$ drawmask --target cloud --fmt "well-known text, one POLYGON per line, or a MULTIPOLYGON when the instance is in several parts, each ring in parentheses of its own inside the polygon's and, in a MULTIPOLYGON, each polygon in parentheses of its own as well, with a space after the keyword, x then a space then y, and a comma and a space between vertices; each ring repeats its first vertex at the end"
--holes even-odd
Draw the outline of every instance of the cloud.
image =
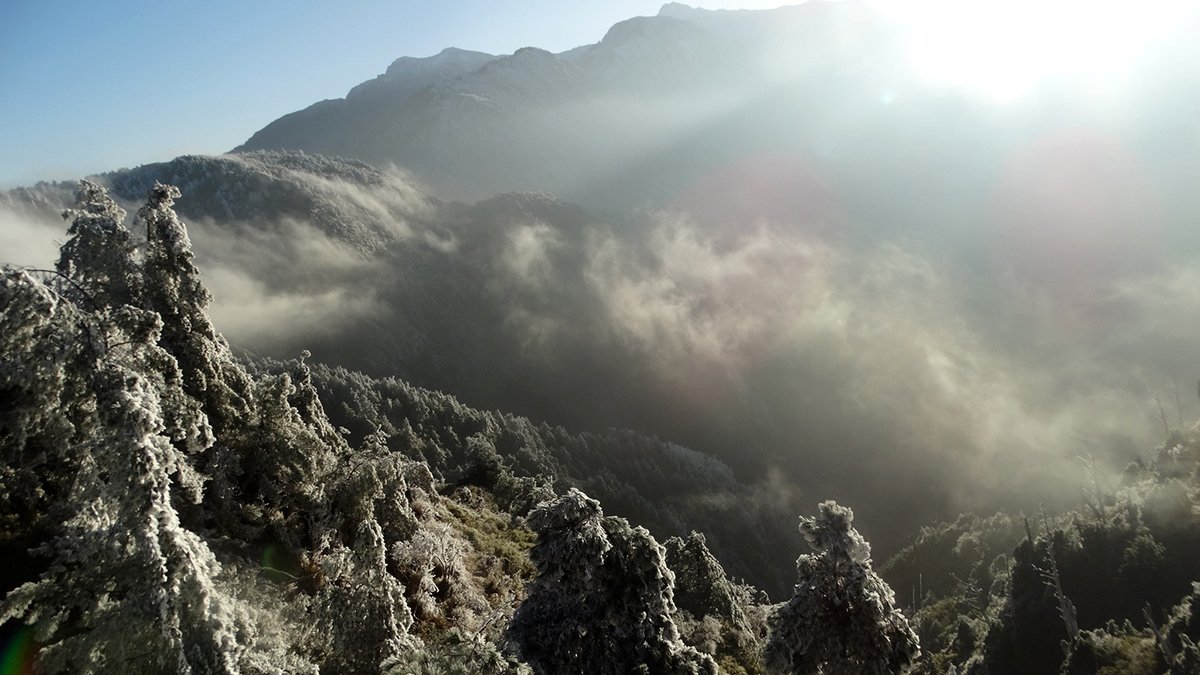
POLYGON ((62 218, 56 220, 49 217, 32 216, 22 211, 0 205, 0 263, 43 268, 51 268, 57 259, 59 246, 66 238, 62 218))
POLYGON ((381 315, 384 311, 374 293, 343 287, 333 287, 323 291, 299 292, 273 289, 241 269, 223 266, 209 266, 203 273, 204 281, 215 299, 210 311, 214 324, 233 344, 257 350, 272 350, 283 345, 295 346, 309 340, 340 335, 364 319, 381 315))
POLYGON ((554 266, 551 256, 554 250, 561 248, 564 244, 561 237, 546 223, 536 221, 520 225, 512 230, 506 238, 504 251, 500 259, 512 277, 521 283, 533 288, 540 288, 554 282, 554 266))
MULTIPOLYGON (((623 228, 574 222, 541 200, 506 200, 461 219, 463 211, 434 209, 417 193, 396 195, 331 179, 300 176, 330 207, 308 219, 295 215, 230 222, 190 218, 188 226, 205 282, 214 295, 213 322, 237 346, 276 356, 321 345, 329 358, 390 375, 412 368, 426 385, 447 389, 478 405, 506 409, 574 427, 622 425, 689 445, 722 458, 784 509, 833 497, 855 507, 865 532, 886 552, 920 524, 964 510, 1073 505, 1084 477, 1076 456, 1095 455, 1100 466, 1113 472, 1157 440, 1150 399, 1158 391, 1170 409, 1169 385, 1181 362, 1200 359, 1189 329, 1200 321, 1197 267, 1183 264, 1138 277, 1139 267, 1091 291, 1088 323, 1061 323, 1053 301, 1039 302, 1038 279, 966 274, 945 253, 902 238, 852 242, 772 212, 719 228, 678 211, 649 214, 623 228), (390 232, 382 249, 365 249, 330 223, 329 213, 369 216, 371 232, 390 232)), ((3 213, 5 250, 42 265, 52 261, 64 229, 3 213)))
POLYGON ((352 331, 363 320, 388 316, 371 282, 378 260, 327 234, 313 224, 285 218, 278 222, 233 228, 213 221, 196 221, 188 224, 203 280, 213 296, 211 311, 215 326, 236 346, 270 352, 301 347, 308 340, 329 338, 352 331))
POLYGON ((1161 382, 1174 375, 1187 374, 1191 381, 1197 374, 1195 364, 1200 363, 1200 346, 1196 339, 1196 327, 1200 325, 1200 259, 1164 266, 1150 274, 1122 280, 1114 286, 1106 301, 1108 312, 1120 329, 1109 332, 1105 341, 1103 357, 1121 361, 1135 361, 1143 364, 1147 373, 1161 382))
MULTIPOLYGON (((898 238, 854 242, 771 211, 720 226, 675 210, 643 215, 626 227, 604 226, 557 211, 550 201, 512 199, 470 212, 435 208, 421 196, 296 172, 322 205, 309 219, 296 215, 235 221, 187 220, 203 277, 213 294, 213 322, 237 346, 276 356, 320 345, 331 360, 376 369, 375 375, 417 372, 422 384, 448 389, 477 405, 504 409, 575 427, 622 425, 689 445, 722 458, 784 509, 833 497, 856 508, 864 530, 885 552, 923 523, 967 509, 983 511, 1074 505, 1084 477, 1076 457, 1094 455, 1102 469, 1117 470, 1157 440, 1150 401, 1158 385, 1169 408, 1169 384, 1182 359, 1200 359, 1189 329, 1200 321, 1196 296, 1200 273, 1186 263, 1140 276, 1139 266, 1090 290, 1087 322, 1061 322, 1055 296, 1043 302, 1038 279, 966 274, 945 251, 898 238), (379 249, 363 248, 360 232, 388 233, 379 249), (352 221, 344 232, 330 214, 352 221)), ((64 230, 4 214, 6 249, 48 263, 64 230)))
MULTIPOLYGON (((1034 319, 1010 332, 996 331, 996 318, 970 310, 997 291, 938 266, 914 242, 882 241, 862 245, 832 244, 806 228, 763 222, 747 227, 735 240, 707 235, 680 214, 660 214, 641 240, 605 239, 591 252, 587 277, 602 305, 603 323, 644 366, 671 385, 663 399, 691 410, 692 427, 708 430, 686 440, 743 468, 759 465, 765 486, 780 481, 765 468, 783 472, 813 500, 837 498, 859 507, 869 530, 900 528, 900 532, 872 532, 890 544, 920 523, 961 510, 1034 509, 1040 503, 1062 507, 1075 504, 1084 478, 1076 457, 1094 455, 1101 466, 1116 472, 1154 440, 1142 370, 1132 357, 1113 362, 1092 358, 1117 340, 1112 333, 1097 334, 1074 346, 1047 337, 1055 328, 1034 319), (720 440, 741 439, 731 448, 720 440), (716 426, 724 432, 703 437, 716 426)), ((1128 301, 1156 318, 1183 311, 1196 286, 1178 278, 1128 301), (1152 294, 1172 309, 1151 306, 1143 299, 1152 294)))
POLYGON ((599 243, 589 259, 588 279, 603 302, 608 323, 622 340, 662 357, 659 362, 664 371, 673 371, 683 358, 740 359, 763 349, 780 339, 779 329, 797 325, 796 321, 820 314, 832 317, 842 312, 823 295, 834 252, 820 241, 785 238, 779 231, 764 225, 750 232, 730 247, 705 237, 679 216, 662 215, 644 242, 610 238, 599 243), (649 247, 649 255, 638 249, 649 247))

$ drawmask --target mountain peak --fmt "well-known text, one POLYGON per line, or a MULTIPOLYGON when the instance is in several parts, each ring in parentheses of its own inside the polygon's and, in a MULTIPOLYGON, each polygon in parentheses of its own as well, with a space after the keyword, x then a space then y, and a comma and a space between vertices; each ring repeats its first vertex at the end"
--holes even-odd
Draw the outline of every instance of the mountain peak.
POLYGON ((513 53, 512 57, 520 59, 536 59, 555 58, 552 53, 544 49, 530 46, 526 46, 518 49, 513 53))
POLYGON ((392 73, 419 68, 427 69, 462 63, 470 63, 479 65, 496 57, 491 54, 453 47, 447 47, 433 56, 423 57, 404 56, 395 60, 387 69, 387 73, 392 73))
POLYGON ((401 57, 392 62, 384 73, 351 89, 346 98, 355 99, 366 97, 385 98, 397 103, 403 102, 416 92, 435 84, 447 81, 474 71, 498 57, 490 54, 453 47, 449 47, 430 57, 401 57))
POLYGON ((698 8, 679 2, 668 2, 661 7, 657 15, 676 18, 685 18, 701 12, 712 11, 698 8))
POLYGON ((647 39, 661 40, 664 36, 676 37, 696 32, 696 27, 680 17, 661 15, 657 16, 648 16, 631 18, 614 24, 602 39, 599 44, 609 46, 647 39))

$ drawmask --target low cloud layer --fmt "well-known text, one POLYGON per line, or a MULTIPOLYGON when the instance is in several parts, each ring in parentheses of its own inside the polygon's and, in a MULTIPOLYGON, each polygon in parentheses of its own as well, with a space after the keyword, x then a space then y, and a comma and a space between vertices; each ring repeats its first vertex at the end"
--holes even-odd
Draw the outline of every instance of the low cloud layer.
POLYGON ((369 320, 383 320, 391 311, 381 304, 370 281, 374 274, 375 259, 345 242, 332 237, 313 224, 289 218, 277 222, 243 224, 236 229, 210 220, 188 223, 202 277, 214 298, 210 311, 215 325, 234 345, 257 352, 283 355, 300 349, 312 341, 334 338, 369 320))
POLYGON ((271 289, 263 282, 236 268, 211 266, 203 275, 206 285, 216 298, 210 310, 214 325, 235 344, 256 351, 260 350, 273 351, 281 345, 303 344, 307 340, 339 336, 347 327, 382 313, 384 309, 370 293, 357 294, 344 287, 335 287, 328 290, 305 293, 271 289))
MULTIPOLYGON (((1132 359, 1105 362, 1090 357, 1122 339, 1114 334, 1075 345, 1079 351, 1046 349, 1041 343, 1051 328, 1027 323, 1022 339, 997 340, 988 322, 968 321, 967 307, 995 289, 973 288, 927 261, 917 246, 883 242, 859 250, 829 244, 797 227, 760 225, 731 243, 704 237, 681 216, 663 217, 642 243, 607 241, 595 249, 589 274, 610 329, 670 386, 671 396, 690 401, 698 421, 722 417, 746 438, 746 448, 705 446, 738 466, 764 462, 742 454, 762 448, 811 500, 835 497, 857 505, 878 522, 887 522, 898 511, 929 518, 961 509, 1027 508, 1074 503, 1082 480, 1079 456, 1093 456, 1114 471, 1153 443, 1144 369, 1132 359)), ((1125 295, 1149 315, 1161 318, 1164 312, 1132 299, 1131 291, 1125 295)), ((1123 334, 1126 340, 1147 327, 1143 321, 1123 334)))
MULTIPOLYGON (((962 511, 1073 506, 1086 477, 1080 458, 1093 458, 1111 473, 1151 449, 1162 434, 1153 398, 1158 394, 1173 425, 1196 414, 1188 365, 1200 357, 1189 328, 1197 324, 1197 267, 1184 261, 1161 269, 1135 266, 1094 285, 1076 314, 1056 310, 1063 300, 1037 278, 969 272, 926 244, 903 238, 851 241, 829 235, 832 229, 761 217, 719 229, 680 210, 642 214, 630 226, 610 226, 542 197, 516 197, 465 208, 432 206, 418 195, 372 198, 375 189, 351 185, 345 195, 333 179, 320 183, 321 201, 379 205, 369 232, 389 232, 377 249, 363 249, 362 228, 338 227, 321 213, 357 213, 358 206, 257 220, 189 219, 188 224, 203 277, 214 296, 213 320, 237 348, 284 358, 310 347, 319 358, 449 391, 477 406, 507 410, 579 429, 623 425, 715 454, 787 510, 833 497, 854 507, 868 536, 885 552, 900 544, 918 525, 962 511), (1174 380, 1184 391, 1175 412, 1174 380)), ((13 261, 47 266, 65 229, 4 213, 3 238, 13 261)))
POLYGON ((0 252, 0 264, 8 264, 41 268, 51 268, 57 259, 59 246, 66 239, 65 228, 60 218, 56 223, 51 214, 40 217, 0 204, 0 252))

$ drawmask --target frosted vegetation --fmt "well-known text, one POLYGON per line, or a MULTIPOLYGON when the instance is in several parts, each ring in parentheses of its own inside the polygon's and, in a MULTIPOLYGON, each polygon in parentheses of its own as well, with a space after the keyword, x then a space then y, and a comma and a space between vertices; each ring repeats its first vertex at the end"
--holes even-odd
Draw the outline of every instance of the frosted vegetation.
POLYGON ((843 673, 1200 672, 1200 544, 1197 498, 1200 430, 1174 431, 1149 462, 1131 465, 1116 486, 1094 473, 1079 509, 1059 515, 972 517, 930 527, 877 573, 850 509, 826 501, 797 531, 809 548, 797 559, 793 590, 779 602, 725 570, 721 560, 742 561, 717 521, 767 537, 774 527, 725 466, 698 453, 629 432, 578 435, 513 416, 472 410, 446 395, 313 362, 307 351, 289 362, 238 358, 214 327, 187 230, 173 209, 180 190, 155 182, 132 222, 101 185, 84 181, 54 270, 5 268, 0 283, 0 549, 6 561, 0 619, 10 654, 43 672, 626 673, 843 673), (720 506, 696 507, 694 493, 721 495, 720 506), (636 520, 604 514, 610 502, 636 520))
MULTIPOLYGON (((135 219, 137 235, 125 227, 126 215, 99 185, 84 181, 56 270, 5 269, 0 290, 0 391, 4 396, 1 488, 7 591, 0 614, 9 635, 33 645, 37 668, 45 672, 388 672, 402 673, 759 672, 765 636, 782 619, 793 633, 819 622, 771 607, 755 589, 730 580, 697 533, 660 545, 647 529, 602 513, 600 503, 566 484, 570 477, 534 473, 536 453, 499 453, 527 423, 507 425, 433 395, 410 390, 411 400, 363 401, 346 416, 373 429, 360 435, 330 422, 305 354, 287 364, 239 363, 208 317, 209 294, 200 281, 186 229, 172 208, 179 189, 155 183, 135 219), (676 575, 667 558, 688 576, 679 584, 685 608, 675 606, 676 575)), ((345 389, 387 391, 389 385, 326 369, 324 379, 345 389)), ((881 584, 861 557, 852 568, 830 569, 822 581, 836 584, 865 575, 881 584)), ((889 604, 878 618, 882 638, 902 618, 889 604)), ((696 460, 669 445, 656 450, 685 463, 696 460)), ((855 656, 855 636, 846 636, 847 659, 855 656)), ((814 590, 801 584, 797 599, 814 590)))

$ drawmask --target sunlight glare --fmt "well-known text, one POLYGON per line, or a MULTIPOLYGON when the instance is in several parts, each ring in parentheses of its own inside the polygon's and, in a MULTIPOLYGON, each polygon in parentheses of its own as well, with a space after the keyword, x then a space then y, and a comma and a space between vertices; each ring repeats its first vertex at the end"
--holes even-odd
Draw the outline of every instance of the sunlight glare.
POLYGON ((932 84, 969 90, 997 102, 1013 101, 1049 79, 1097 90, 1110 90, 1119 86, 1128 69, 1151 44, 1185 16, 1191 3, 1187 0, 1148 0, 1144 2, 1080 0, 1007 0, 1000 2, 952 0, 876 0, 875 4, 904 29, 912 73, 932 84))

